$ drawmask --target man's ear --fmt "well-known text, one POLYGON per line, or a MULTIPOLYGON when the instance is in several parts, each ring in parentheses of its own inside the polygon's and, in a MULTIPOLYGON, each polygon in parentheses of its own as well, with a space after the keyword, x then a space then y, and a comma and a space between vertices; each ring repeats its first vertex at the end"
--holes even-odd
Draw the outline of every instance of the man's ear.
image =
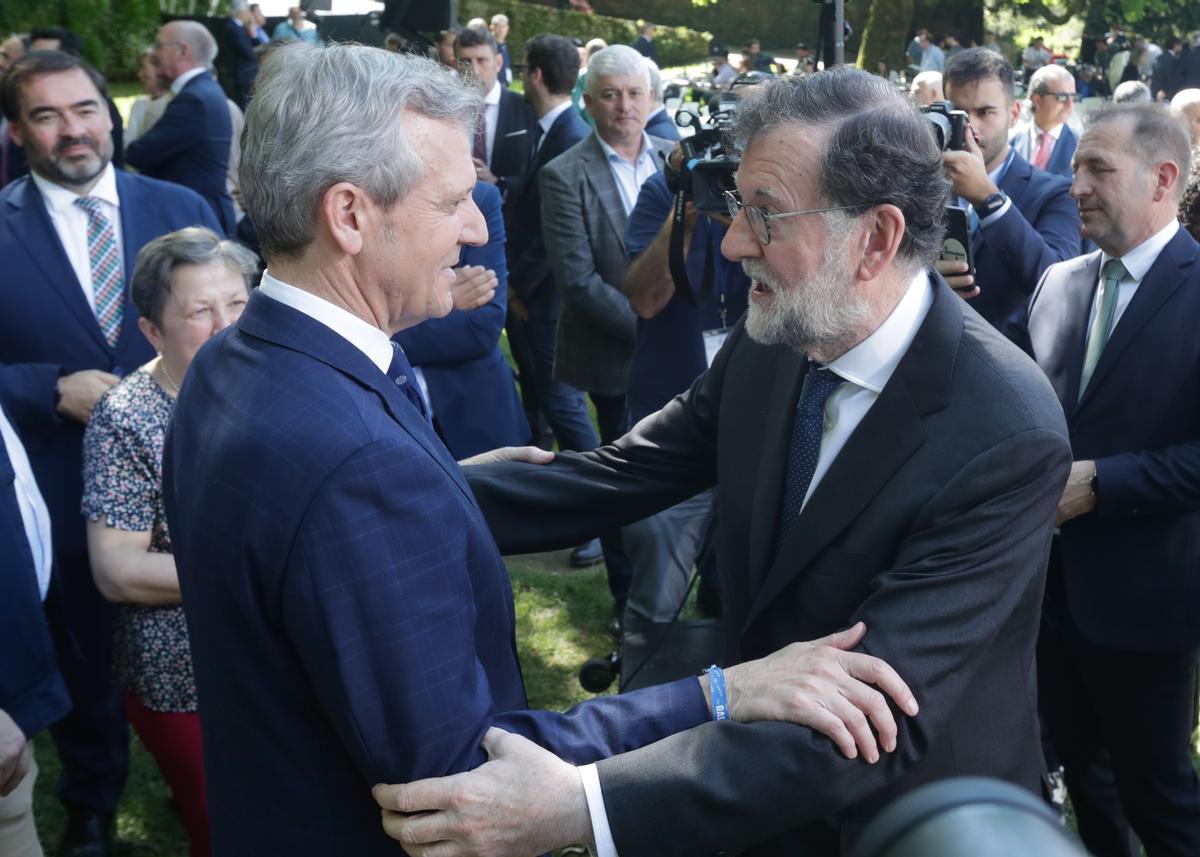
POLYGON ((369 207, 374 205, 362 190, 349 182, 339 182, 325 191, 321 198, 319 208, 322 225, 336 245, 347 255, 356 255, 362 251, 364 244, 364 231, 370 216, 369 207))
POLYGON ((859 280, 874 280, 894 261, 905 233, 906 225, 904 215, 897 206, 886 204, 877 206, 869 213, 863 217, 861 222, 866 234, 861 240, 862 254, 855 272, 859 280))

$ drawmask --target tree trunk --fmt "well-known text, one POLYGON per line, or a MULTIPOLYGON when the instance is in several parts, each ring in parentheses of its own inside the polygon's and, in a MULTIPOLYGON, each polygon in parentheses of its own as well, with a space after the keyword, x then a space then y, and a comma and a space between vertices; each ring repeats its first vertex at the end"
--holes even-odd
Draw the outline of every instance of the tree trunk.
POLYGON ((872 73, 878 72, 878 62, 886 61, 890 70, 903 71, 906 63, 905 54, 906 40, 912 21, 915 0, 871 0, 866 24, 863 30, 856 66, 872 73))

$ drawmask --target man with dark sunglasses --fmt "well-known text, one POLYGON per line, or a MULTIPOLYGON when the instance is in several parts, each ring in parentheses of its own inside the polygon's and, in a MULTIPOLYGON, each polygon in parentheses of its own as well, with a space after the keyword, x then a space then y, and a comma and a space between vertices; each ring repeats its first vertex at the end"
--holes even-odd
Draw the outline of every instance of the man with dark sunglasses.
POLYGON ((1032 118, 1029 123, 1018 128, 1011 138, 1012 146, 1034 166, 1056 175, 1071 177, 1071 160, 1077 144, 1077 136, 1067 123, 1073 111, 1077 95, 1075 78, 1065 69, 1054 64, 1040 69, 1032 76, 1030 87, 1032 110, 1032 118))

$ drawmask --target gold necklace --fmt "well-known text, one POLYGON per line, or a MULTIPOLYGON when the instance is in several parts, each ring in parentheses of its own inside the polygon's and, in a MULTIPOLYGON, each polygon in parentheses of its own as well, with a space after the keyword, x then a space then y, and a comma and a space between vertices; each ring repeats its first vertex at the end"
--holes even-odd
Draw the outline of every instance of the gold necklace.
POLYGON ((172 377, 168 371, 165 364, 165 360, 160 356, 159 367, 172 392, 178 395, 179 389, 179 385, 172 377))

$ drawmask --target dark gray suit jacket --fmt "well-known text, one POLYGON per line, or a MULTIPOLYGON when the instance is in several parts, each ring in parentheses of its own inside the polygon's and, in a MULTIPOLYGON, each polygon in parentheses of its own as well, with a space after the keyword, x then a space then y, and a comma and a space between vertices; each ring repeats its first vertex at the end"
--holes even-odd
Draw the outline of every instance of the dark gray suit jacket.
POLYGON ((791 427, 805 363, 802 354, 753 342, 739 325, 708 371, 690 389, 614 444, 583 455, 564 453, 550 466, 468 468, 468 478, 503 551, 576 543, 585 535, 648 514, 716 483, 719 497, 719 563, 726 600, 727 664, 767 654, 792 641, 815 639, 863 619, 868 629, 862 649, 891 663, 910 685, 922 709, 917 717, 899 720, 898 749, 874 765, 841 757, 830 741, 807 728, 781 723, 712 723, 598 764, 609 820, 621 857, 733 853, 813 854, 805 825, 831 821, 844 842, 890 800, 928 781, 962 775, 996 776, 1037 792, 1041 787, 1042 759, 1036 710, 1035 646, 1054 513, 1071 463, 1065 421, 1052 389, 1039 369, 937 279, 933 306, 890 380, 817 487, 776 557, 773 548, 791 427))
MULTIPOLYGON (((605 155, 595 134, 591 134, 538 171, 542 226, 547 254, 561 298, 554 376, 582 390, 605 395, 618 395, 626 393, 636 332, 636 316, 620 287, 626 271, 624 234, 627 217, 605 155)), ((672 142, 651 137, 656 161, 671 150, 672 142)))

